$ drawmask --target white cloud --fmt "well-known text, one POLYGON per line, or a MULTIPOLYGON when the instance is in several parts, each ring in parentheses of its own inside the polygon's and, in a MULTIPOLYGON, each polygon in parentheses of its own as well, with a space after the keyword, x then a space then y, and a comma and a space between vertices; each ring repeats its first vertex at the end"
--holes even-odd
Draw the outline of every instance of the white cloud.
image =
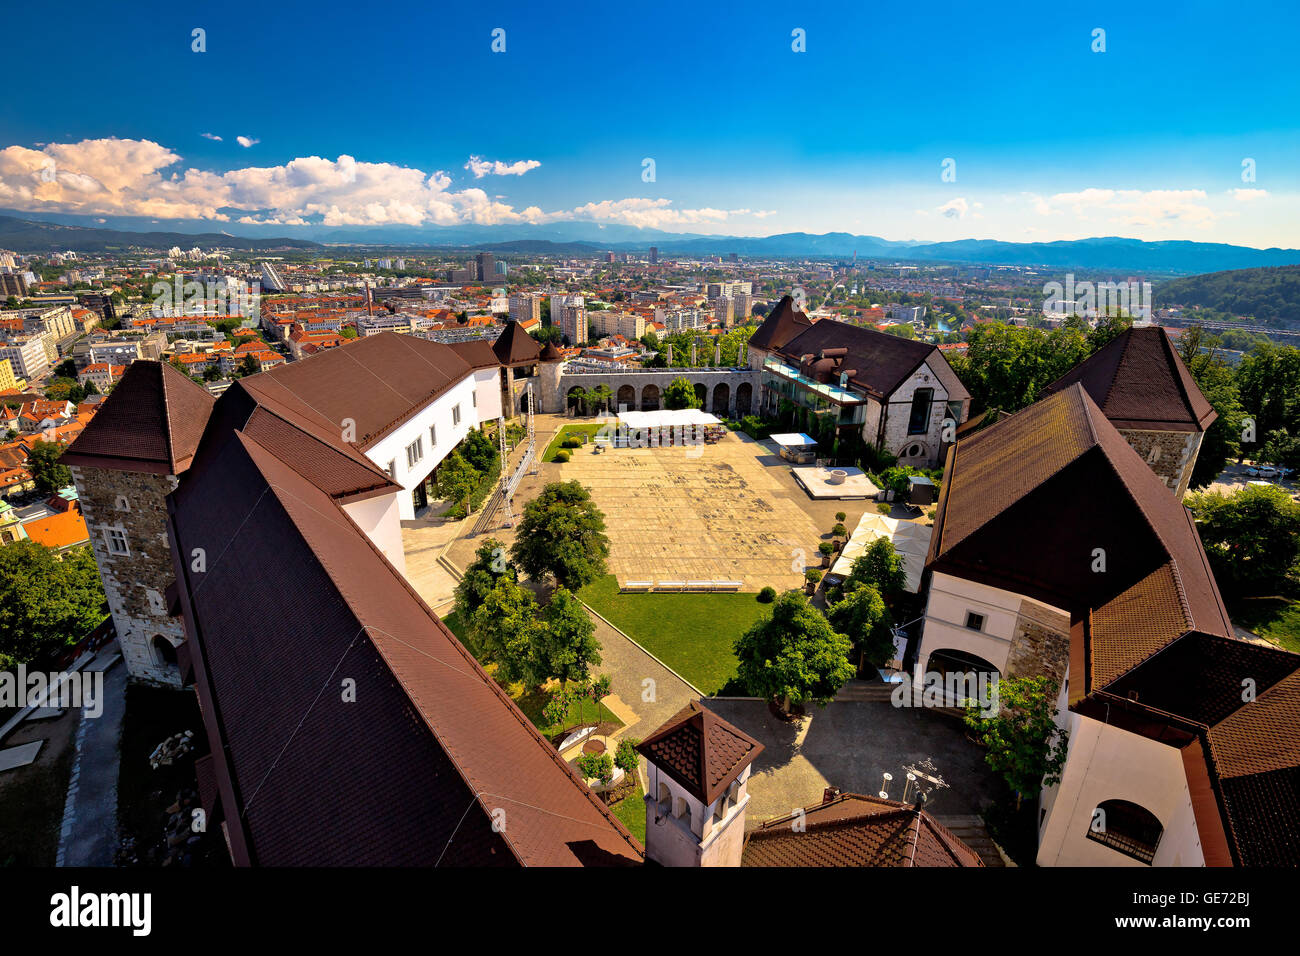
POLYGON ((1263 189, 1249 188, 1237 188, 1228 190, 1228 194, 1238 201, 1244 202, 1248 202, 1269 197, 1268 191, 1263 189))
POLYGON ((476 179, 491 175, 504 176, 508 175, 521 176, 533 169, 537 168, 541 165, 540 161, 532 160, 522 160, 511 163, 483 160, 477 156, 471 156, 464 168, 471 171, 476 179))
MULTIPOLYGON (((951 219, 963 219, 971 208, 971 204, 963 197, 957 197, 938 207, 935 211, 944 216, 951 219)), ((976 206, 981 205, 977 203, 976 206)))
POLYGON ((236 141, 241 147, 248 148, 260 143, 260 139, 255 139, 241 135, 236 137, 236 141))
POLYGON ((52 211, 97 215, 136 216, 152 219, 201 219, 281 226, 314 223, 331 226, 539 223, 574 219, 652 227, 717 223, 732 217, 758 214, 746 209, 674 209, 670 199, 628 198, 587 203, 572 209, 547 212, 534 205, 520 210, 477 187, 454 190, 449 175, 386 163, 361 162, 346 154, 330 159, 315 156, 299 157, 279 166, 249 166, 220 173, 181 166, 182 157, 159 144, 142 140, 105 139, 49 145, 39 151, 18 146, 0 149, 0 206, 33 212, 52 211))
POLYGON ((1088 188, 1081 191, 1055 194, 1047 201, 1050 207, 1067 206, 1078 217, 1086 221, 1094 214, 1109 223, 1130 227, 1193 226, 1199 228, 1208 228, 1216 218, 1215 214, 1204 202, 1207 197, 1205 191, 1200 189, 1166 190, 1119 190, 1100 188, 1088 188))
POLYGON ((210 132, 204 132, 199 135, 203 138, 210 140, 220 142, 224 139, 219 135, 214 134, 210 132))

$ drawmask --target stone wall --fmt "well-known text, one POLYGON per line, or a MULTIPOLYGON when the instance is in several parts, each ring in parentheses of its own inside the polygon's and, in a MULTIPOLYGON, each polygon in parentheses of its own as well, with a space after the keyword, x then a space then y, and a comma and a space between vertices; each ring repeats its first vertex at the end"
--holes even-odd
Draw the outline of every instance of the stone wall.
POLYGON ((165 592, 175 576, 167 535, 165 496, 176 487, 176 477, 73 466, 72 472, 128 673, 134 679, 179 686, 181 677, 177 665, 168 662, 153 644, 156 636, 163 636, 174 648, 186 639, 182 620, 168 615, 165 592), (109 554, 107 530, 113 528, 125 533, 129 554, 109 554))
POLYGON ((598 385, 606 385, 611 391, 611 405, 617 410, 617 397, 624 386, 631 386, 635 397, 635 410, 641 410, 644 387, 651 384, 658 388, 660 408, 664 407, 662 397, 669 384, 677 378, 685 378, 693 384, 703 384, 707 390, 703 410, 721 417, 735 415, 738 390, 743 383, 750 386, 750 412, 757 410, 760 390, 760 373, 749 369, 679 368, 656 370, 631 370, 615 368, 607 373, 599 371, 571 371, 564 365, 550 372, 544 364, 538 383, 541 388, 540 412, 561 413, 566 409, 566 396, 571 389, 579 386, 589 391, 598 385), (721 384, 727 385, 727 408, 715 407, 716 387, 721 384))
POLYGON ((1059 684, 1064 680, 1069 661, 1069 618, 1029 600, 1022 600, 1017 618, 1004 672, 1004 677, 1028 677, 1048 675, 1059 684))
POLYGON ((1120 433, 1174 493, 1181 499, 1187 490, 1203 436, 1201 432, 1185 432, 1120 429, 1120 433))

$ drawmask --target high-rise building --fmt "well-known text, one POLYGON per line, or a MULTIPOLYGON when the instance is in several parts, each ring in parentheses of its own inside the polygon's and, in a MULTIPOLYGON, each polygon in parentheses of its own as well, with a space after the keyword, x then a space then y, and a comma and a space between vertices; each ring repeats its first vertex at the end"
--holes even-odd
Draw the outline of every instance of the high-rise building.
POLYGON ((630 340, 639 339, 645 334, 645 317, 639 314, 610 311, 596 311, 588 313, 588 324, 593 327, 599 337, 621 335, 630 340))
POLYGON ((657 247, 652 246, 649 250, 649 261, 652 265, 658 263, 658 253, 659 251, 657 247))
POLYGON ((261 268, 261 281, 263 289, 272 292, 282 292, 287 291, 288 287, 278 271, 270 262, 263 262, 261 268))
POLYGON ((6 298, 12 296, 19 298, 26 298, 28 293, 28 283, 22 273, 0 273, 0 297, 6 298))
POLYGON ((482 252, 477 254, 476 259, 476 274, 475 278, 481 281, 492 281, 497 273, 495 267, 495 256, 490 253, 482 252))
POLYGON ((530 320, 540 320, 542 296, 536 293, 516 293, 509 296, 508 311, 511 320, 521 323, 530 320))
POLYGON ((571 346, 585 345, 588 338, 588 321, 584 298, 580 295, 570 295, 557 293, 551 295, 551 324, 559 328, 571 346))

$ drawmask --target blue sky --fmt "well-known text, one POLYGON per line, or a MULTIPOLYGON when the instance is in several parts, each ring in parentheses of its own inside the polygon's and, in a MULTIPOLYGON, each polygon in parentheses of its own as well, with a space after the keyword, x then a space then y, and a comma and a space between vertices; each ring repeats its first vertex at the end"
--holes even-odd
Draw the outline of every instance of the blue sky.
POLYGON ((29 4, 7 11, 8 30, 42 40, 8 47, 9 94, 0 110, 0 206, 29 213, 73 213, 115 222, 180 219, 275 227, 322 222, 347 225, 545 222, 578 218, 687 231, 755 235, 791 231, 846 231, 902 239, 998 238, 1019 241, 1107 235, 1300 247, 1300 74, 1291 48, 1300 23, 1297 4, 1137 3, 715 4, 507 3, 268 4, 202 0, 187 7, 71 2, 52 9, 29 4), (471 157, 502 165, 479 177, 465 167, 471 157), (205 29, 207 52, 192 53, 191 29, 205 29), (492 29, 505 29, 506 52, 492 53, 492 29), (806 53, 790 49, 795 28, 806 30, 806 53), (1092 52, 1095 28, 1105 29, 1105 53, 1092 52), (955 181, 940 180, 945 158, 955 160, 955 181), (646 157, 655 159, 655 181, 641 178, 646 157), (1246 158, 1255 160, 1255 181, 1241 179, 1246 158))

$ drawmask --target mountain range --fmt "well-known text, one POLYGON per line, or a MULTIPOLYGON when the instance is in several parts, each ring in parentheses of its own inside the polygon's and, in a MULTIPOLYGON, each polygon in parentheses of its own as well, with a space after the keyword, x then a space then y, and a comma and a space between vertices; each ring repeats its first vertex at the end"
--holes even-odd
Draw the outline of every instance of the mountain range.
POLYGON ((174 223, 174 231, 108 229, 74 221, 50 222, 0 215, 0 247, 30 253, 72 249, 90 252, 179 247, 221 247, 252 251, 280 249, 319 250, 327 246, 386 246, 398 248, 480 249, 501 254, 586 256, 608 251, 644 252, 653 244, 662 255, 737 255, 758 258, 861 259, 929 263, 976 264, 1117 271, 1129 274, 1187 275, 1226 270, 1300 264, 1300 249, 1260 249, 1226 244, 1176 240, 1151 242, 1121 237, 1101 237, 1066 241, 1021 243, 981 239, 966 239, 946 242, 898 241, 839 232, 817 235, 800 232, 760 237, 741 237, 672 233, 617 224, 577 222, 525 225, 423 227, 329 228, 312 226, 284 230, 291 235, 268 237, 213 232, 189 230, 190 223, 174 223))

